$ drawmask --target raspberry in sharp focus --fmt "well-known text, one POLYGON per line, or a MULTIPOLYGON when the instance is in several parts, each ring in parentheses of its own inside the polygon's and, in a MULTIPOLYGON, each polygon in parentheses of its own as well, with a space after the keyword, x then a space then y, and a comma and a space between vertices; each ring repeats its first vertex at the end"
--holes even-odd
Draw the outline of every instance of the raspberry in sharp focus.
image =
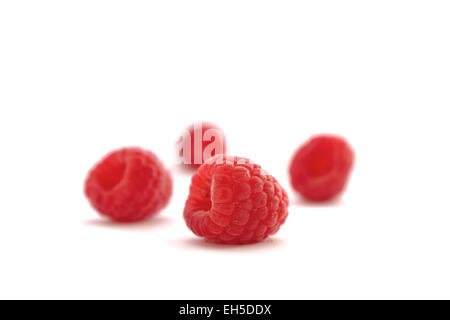
POLYGON ((345 139, 339 136, 322 134, 313 137, 299 148, 294 154, 290 164, 289 170, 291 183, 294 189, 302 195, 306 200, 319 202, 331 200, 344 190, 352 170, 354 162, 354 151, 345 139))
POLYGON ((184 218, 187 225, 196 235, 219 243, 232 244, 247 244, 261 241, 277 232, 287 218, 289 200, 286 192, 274 178, 263 171, 260 166, 252 163, 248 160, 243 158, 220 155, 206 161, 198 170, 192 178, 189 195, 185 205, 184 218))
POLYGON ((179 155, 182 159, 183 164, 195 169, 199 168, 207 159, 219 154, 226 154, 226 145, 224 133, 221 129, 212 123, 204 122, 196 122, 188 127, 185 133, 187 136, 180 140, 179 150, 180 154, 179 155))
POLYGON ((170 174, 164 167, 160 161, 152 152, 136 148, 123 148, 109 154, 98 163, 89 173, 85 185, 85 193, 91 204, 99 213, 119 222, 131 222, 143 220, 166 206, 170 198, 172 191, 172 180, 170 174))

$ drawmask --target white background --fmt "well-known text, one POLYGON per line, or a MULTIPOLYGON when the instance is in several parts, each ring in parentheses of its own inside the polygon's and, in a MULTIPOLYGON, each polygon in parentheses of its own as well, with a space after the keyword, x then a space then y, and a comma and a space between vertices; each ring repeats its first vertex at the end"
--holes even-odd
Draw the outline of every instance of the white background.
POLYGON ((123 1, 14 1, 0 2, 0 298, 256 298, 364 298, 450 298, 449 111, 450 101, 450 3, 446 1, 123 1), (191 177, 176 168, 173 148, 180 131, 194 120, 214 121, 225 131, 231 154, 248 157, 273 174, 288 191, 292 201, 289 218, 278 234, 269 240, 252 246, 229 247, 206 244, 187 229, 181 216, 191 177), (83 195, 83 182, 89 168, 107 152, 130 144, 152 149, 173 172, 175 191, 169 207, 155 218, 141 224, 118 226, 101 219, 90 207, 83 195), (287 164, 295 148, 312 134, 323 132, 343 134, 354 145, 358 161, 349 187, 342 200, 320 207, 304 203, 294 195, 288 183, 287 164))

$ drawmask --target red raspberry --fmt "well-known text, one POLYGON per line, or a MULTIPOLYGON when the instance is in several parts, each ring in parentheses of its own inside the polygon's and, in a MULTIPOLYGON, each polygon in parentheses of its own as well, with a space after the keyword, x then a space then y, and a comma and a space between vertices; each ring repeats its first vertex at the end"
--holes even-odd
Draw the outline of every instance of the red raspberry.
POLYGON ((226 154, 226 144, 224 134, 222 130, 214 124, 205 122, 199 122, 190 126, 186 129, 186 133, 188 136, 181 140, 179 147, 180 148, 180 152, 179 156, 183 158, 183 163, 193 168, 197 169, 209 158, 219 154, 226 154), (186 155, 183 152, 191 152, 186 155))
POLYGON ((298 149, 294 154, 289 168, 291 183, 294 189, 302 195, 306 200, 313 201, 327 201, 333 198, 344 190, 350 175, 354 162, 354 153, 351 147, 346 140, 340 137, 331 135, 319 135, 313 137, 298 149))
POLYGON ((159 160, 152 152, 143 150, 138 148, 125 148, 113 152, 108 155, 97 164, 89 173, 85 185, 85 193, 91 204, 98 212, 118 222, 130 222, 142 220, 155 213, 165 206, 168 202, 172 192, 172 180, 170 174, 159 160))
POLYGON ((258 242, 276 233, 287 218, 289 200, 286 192, 273 177, 265 173, 260 167, 243 158, 220 155, 206 161, 192 178, 189 196, 185 204, 184 217, 187 225, 197 236, 204 237, 219 243, 232 244, 244 244, 258 242))

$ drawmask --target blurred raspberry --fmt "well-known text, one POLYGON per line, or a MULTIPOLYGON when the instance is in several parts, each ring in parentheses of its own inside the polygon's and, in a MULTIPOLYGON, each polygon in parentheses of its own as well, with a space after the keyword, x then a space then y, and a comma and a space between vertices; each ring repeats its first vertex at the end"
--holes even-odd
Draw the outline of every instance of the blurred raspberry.
POLYGON ((290 164, 289 170, 291 183, 294 189, 302 195, 306 200, 313 201, 327 201, 332 199, 344 190, 353 167, 354 161, 354 152, 349 144, 344 138, 332 135, 318 135, 313 137, 299 148, 294 154, 290 164))
POLYGON ((243 158, 220 155, 206 161, 192 178, 189 195, 185 205, 184 216, 187 225, 197 236, 206 238, 219 243, 232 244, 244 244, 258 242, 276 233, 287 218, 289 200, 286 192, 273 177, 265 173, 260 166, 252 163, 248 160, 243 158))
POLYGON ((147 151, 137 148, 124 148, 111 153, 101 160, 89 173, 85 185, 85 193, 91 204, 98 212, 118 222, 130 222, 142 220, 157 212, 167 205, 172 192, 172 180, 170 174, 164 167, 160 161, 151 151, 147 151))
POLYGON ((178 144, 179 154, 183 164, 196 169, 199 167, 209 158, 219 154, 226 154, 226 145, 224 133, 221 129, 212 123, 204 122, 196 122, 187 128, 184 135, 178 144))

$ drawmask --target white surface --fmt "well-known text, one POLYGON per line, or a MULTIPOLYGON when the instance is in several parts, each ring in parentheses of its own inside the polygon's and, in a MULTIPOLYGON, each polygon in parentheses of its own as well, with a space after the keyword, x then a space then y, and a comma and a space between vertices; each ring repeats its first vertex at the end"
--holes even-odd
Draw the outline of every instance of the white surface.
POLYGON ((446 1, 110 1, 1 1, 0 10, 0 298, 446 298, 450 298, 449 114, 450 94, 450 3, 446 1), (274 175, 288 189, 292 204, 287 222, 273 239, 253 246, 233 247, 206 245, 186 228, 181 216, 190 177, 174 169, 175 192, 169 207, 153 220, 134 226, 114 226, 102 221, 89 206, 82 193, 83 180, 89 168, 107 152, 120 146, 139 145, 154 150, 173 170, 173 145, 180 131, 193 120, 215 121, 226 132, 231 154, 248 157, 274 175), (287 164, 294 149, 312 134, 325 131, 342 134, 350 140, 357 153, 357 165, 349 188, 341 202, 326 206, 307 206, 296 198, 287 182, 287 164))

